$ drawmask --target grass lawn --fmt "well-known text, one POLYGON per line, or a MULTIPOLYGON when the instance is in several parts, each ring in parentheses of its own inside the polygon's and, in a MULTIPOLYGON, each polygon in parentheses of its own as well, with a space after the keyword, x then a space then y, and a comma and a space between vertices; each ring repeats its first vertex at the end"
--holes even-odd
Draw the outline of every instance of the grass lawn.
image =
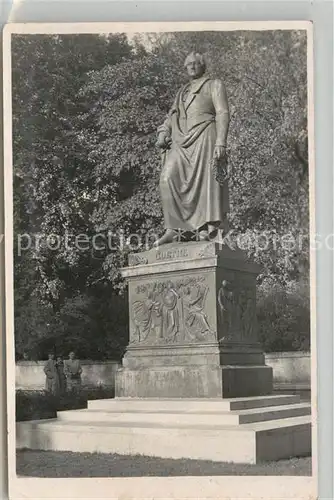
POLYGON ((76 453, 70 452, 19 450, 17 454, 17 475, 20 476, 60 478, 69 477, 129 477, 152 476, 212 476, 235 475, 266 475, 311 476, 311 457, 296 458, 254 465, 244 464, 235 464, 200 460, 178 459, 166 459, 150 457, 140 455, 134 456, 126 456, 114 454, 86 453, 76 453))

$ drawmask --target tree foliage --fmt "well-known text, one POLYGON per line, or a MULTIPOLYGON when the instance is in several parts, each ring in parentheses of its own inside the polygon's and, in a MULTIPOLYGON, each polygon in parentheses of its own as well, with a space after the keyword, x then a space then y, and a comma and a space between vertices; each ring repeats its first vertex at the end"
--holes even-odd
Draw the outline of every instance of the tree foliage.
MULTIPOLYGON (((95 283, 94 273, 102 266, 100 256, 76 246, 69 236, 83 233, 89 237, 95 233, 90 218, 96 202, 90 199, 92 165, 87 159, 87 150, 81 141, 81 114, 85 112, 87 103, 80 99, 80 90, 87 80, 89 71, 102 69, 105 64, 116 64, 124 58, 132 58, 132 50, 123 34, 105 37, 89 35, 43 36, 28 36, 13 37, 13 123, 15 254, 15 300, 16 344, 18 353, 24 350, 40 352, 42 345, 48 350, 65 333, 71 339, 73 324, 63 310, 72 306, 74 317, 78 312, 77 344, 89 323, 89 330, 94 337, 97 328, 93 327, 92 320, 87 311, 80 315, 85 308, 78 306, 81 297, 87 305, 92 301, 86 292, 100 296, 104 303, 108 302, 113 292, 113 285, 105 286, 101 295, 100 283, 95 283), (52 235, 61 238, 59 249, 52 250, 46 239, 52 235), (29 234, 32 238, 30 246, 28 239, 21 237, 22 244, 29 246, 27 250, 19 252, 18 241, 21 234, 29 234)), ((99 318, 99 332, 112 336, 118 334, 112 330, 106 333, 105 328, 101 328, 102 318, 99 318)), ((95 355, 102 354, 95 348, 95 355)))
MULTIPOLYGON (((124 284, 120 278, 119 269, 125 262, 130 243, 144 245, 148 234, 162 231, 162 216, 158 188, 161 160, 154 145, 157 126, 162 122, 180 85, 185 81, 183 62, 189 50, 199 50, 207 55, 209 74, 225 80, 230 106, 229 157, 232 240, 239 234, 251 241, 249 252, 262 266, 264 272, 259 276, 260 330, 270 316, 276 338, 282 338, 287 330, 298 336, 298 315, 302 309, 304 316, 303 343, 290 342, 290 349, 307 344, 308 320, 307 278, 308 272, 308 189, 306 36, 302 31, 189 32, 140 35, 130 45, 124 35, 101 36, 83 35, 15 37, 13 48, 13 69, 15 232, 62 236, 60 249, 52 250, 43 241, 15 259, 17 350, 38 344, 43 352, 48 343, 60 347, 75 343, 81 351, 99 357, 103 351, 111 357, 113 350, 119 354, 126 343, 127 315, 125 305, 120 305, 124 284), (116 250, 103 243, 97 249, 63 245, 65 233, 76 235, 83 233, 90 239, 98 233, 103 236, 111 233, 115 236, 116 250), (116 313, 115 302, 123 312, 117 321, 107 320, 116 313), (282 244, 282 235, 291 235, 293 244, 282 244), (268 306, 271 301, 282 306, 284 313, 268 306), (301 309, 293 298, 299 294, 303 297, 301 309), (46 317, 51 327, 45 328, 46 317)), ((289 343, 274 340, 270 345, 285 346, 289 343)))

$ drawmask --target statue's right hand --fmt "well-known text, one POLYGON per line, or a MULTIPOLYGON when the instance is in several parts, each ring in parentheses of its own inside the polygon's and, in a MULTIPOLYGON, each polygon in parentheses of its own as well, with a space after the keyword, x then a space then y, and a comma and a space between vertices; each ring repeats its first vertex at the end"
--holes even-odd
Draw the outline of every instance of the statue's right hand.
POLYGON ((165 135, 163 134, 159 134, 159 135, 156 142, 156 146, 161 149, 165 149, 170 145, 171 141, 171 139, 165 135))
POLYGON ((156 143, 156 146, 159 148, 163 148, 164 146, 164 139, 165 141, 164 137, 158 136, 156 143))

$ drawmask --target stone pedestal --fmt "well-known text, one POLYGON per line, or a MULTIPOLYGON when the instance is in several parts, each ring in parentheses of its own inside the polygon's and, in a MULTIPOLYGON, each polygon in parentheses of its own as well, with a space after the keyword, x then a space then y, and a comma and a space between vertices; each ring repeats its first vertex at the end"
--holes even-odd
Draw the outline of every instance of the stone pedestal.
POLYGON ((298 396, 267 396, 225 399, 221 398, 181 399, 153 398, 120 398, 89 401, 87 409, 57 412, 57 419, 20 422, 16 424, 17 448, 97 453, 114 453, 126 455, 145 455, 155 457, 179 459, 196 459, 240 463, 257 463, 270 460, 286 459, 296 456, 311 455, 311 407, 309 403, 301 403, 298 396))
POLYGON ((307 403, 301 403, 298 396, 269 395, 272 389, 272 369, 264 365, 264 357, 256 338, 255 303, 255 281, 258 268, 245 260, 243 253, 211 243, 195 243, 165 247, 129 257, 129 267, 122 271, 129 284, 130 342, 123 360, 123 368, 116 372, 116 399, 89 401, 87 409, 61 412, 53 419, 16 423, 17 448, 144 455, 155 457, 199 459, 225 462, 252 463, 311 454, 311 406, 307 403))
POLYGON ((257 340, 256 313, 256 277, 259 270, 255 264, 247 262, 243 252, 212 242, 193 242, 172 244, 129 256, 129 267, 122 269, 123 276, 127 279, 129 287, 129 307, 130 341, 123 360, 123 367, 116 374, 116 397, 203 398, 224 398, 266 395, 272 393, 272 369, 265 365, 263 353, 257 340))

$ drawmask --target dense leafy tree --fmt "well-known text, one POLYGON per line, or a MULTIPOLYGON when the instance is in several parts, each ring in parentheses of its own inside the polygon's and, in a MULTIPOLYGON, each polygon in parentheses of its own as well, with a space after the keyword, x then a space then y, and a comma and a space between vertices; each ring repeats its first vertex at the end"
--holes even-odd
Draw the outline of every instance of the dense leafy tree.
POLYGON ((126 308, 116 324, 108 320, 113 309, 111 296, 116 304, 124 287, 119 271, 130 248, 142 248, 149 236, 162 230, 162 217, 158 188, 161 160, 155 146, 155 132, 170 107, 176 91, 185 79, 183 61, 189 50, 199 50, 207 54, 209 74, 225 79, 231 111, 229 147, 232 240, 241 235, 250 244, 249 253, 262 265, 263 271, 259 278, 259 309, 260 331, 264 332, 270 319, 275 338, 269 341, 261 334, 265 347, 300 348, 308 343, 308 257, 307 244, 308 224, 308 196, 306 36, 301 31, 235 32, 169 33, 138 36, 130 47, 124 35, 105 37, 90 36, 18 37, 14 43, 13 71, 14 97, 15 222, 17 231, 60 235, 85 233, 90 240, 99 233, 99 249, 70 246, 51 251, 43 243, 16 259, 16 301, 18 337, 23 347, 28 332, 37 334, 33 344, 46 347, 48 340, 55 345, 69 345, 75 341, 81 350, 100 356, 102 350, 109 355, 114 348, 119 354, 126 341, 126 308), (41 311, 25 323, 24 316, 31 299, 31 311, 41 311), (43 330, 44 314, 50 316, 51 334, 43 330), (304 318, 302 335, 298 337, 299 314, 304 318), (264 250, 256 247, 256 240, 261 246, 269 242, 264 250))
MULTIPOLYGON (((229 132, 229 151, 231 202, 231 227, 237 232, 255 238, 256 234, 266 231, 272 242, 267 251, 262 251, 255 256, 264 267, 266 275, 270 274, 283 283, 290 280, 303 278, 308 264, 307 241, 305 237, 302 248, 283 248, 281 237, 290 233, 297 239, 308 234, 308 185, 306 34, 298 31, 216 32, 163 34, 157 46, 181 67, 186 54, 191 50, 199 50, 207 55, 209 71, 212 75, 223 79, 226 85, 231 113, 231 122, 229 132)), ((262 247, 265 241, 259 240, 262 247)))
MULTIPOLYGON (((132 50, 125 36, 120 34, 106 37, 89 35, 43 36, 13 36, 13 120, 15 252, 15 298, 16 342, 18 351, 36 348, 46 338, 56 339, 62 331, 59 315, 70 302, 75 310, 77 306, 76 297, 86 293, 87 286, 94 283, 94 272, 101 267, 101 256, 92 253, 90 247, 76 246, 69 236, 83 233, 90 237, 95 233, 89 217, 96 204, 90 198, 92 165, 87 158, 87 150, 80 140, 80 115, 85 111, 87 103, 80 99, 79 92, 87 80, 89 71, 101 69, 105 65, 115 64, 123 59, 132 57, 132 50), (20 251, 18 244, 19 239, 24 250, 20 251), (61 239, 57 249, 57 238, 61 239), (52 243, 51 234, 56 238, 52 243)), ((102 300, 109 302, 112 295, 112 285, 106 289, 102 300)), ((66 323, 67 316, 62 320, 70 336, 71 325, 66 323)))

